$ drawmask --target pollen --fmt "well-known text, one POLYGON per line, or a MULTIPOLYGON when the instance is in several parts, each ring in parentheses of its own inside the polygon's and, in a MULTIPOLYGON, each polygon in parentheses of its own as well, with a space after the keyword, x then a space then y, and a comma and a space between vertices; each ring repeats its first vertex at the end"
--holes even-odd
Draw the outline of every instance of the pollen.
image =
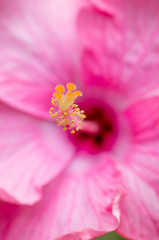
POLYGON ((80 130, 83 121, 86 117, 84 110, 80 110, 80 109, 77 104, 74 103, 75 99, 80 96, 82 96, 82 92, 78 90, 76 90, 76 85, 72 83, 68 83, 66 87, 67 89, 65 92, 65 87, 62 85, 57 85, 55 88, 56 91, 53 94, 53 96, 51 102, 53 106, 54 107, 50 108, 49 114, 51 115, 51 118, 55 118, 57 122, 58 126, 62 126, 64 131, 68 130, 72 133, 76 133, 75 132, 80 130))

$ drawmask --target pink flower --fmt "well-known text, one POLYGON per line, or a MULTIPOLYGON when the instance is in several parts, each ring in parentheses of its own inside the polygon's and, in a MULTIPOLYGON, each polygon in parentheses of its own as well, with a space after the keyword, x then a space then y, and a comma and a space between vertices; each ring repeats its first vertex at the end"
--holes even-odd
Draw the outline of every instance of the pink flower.
POLYGON ((159 152, 159 98, 158 94, 159 84, 159 58, 158 53, 159 45, 158 20, 158 1, 120 1, 92 0, 87 2, 72 0, 48 0, 47 4, 42 0, 0 0, 0 27, 1 31, 0 40, 1 51, 0 60, 0 91, 1 107, 0 130, 1 134, 0 145, 0 237, 4 240, 15 240, 91 239, 118 228, 118 232, 130 239, 158 240, 159 236, 158 192, 159 174, 158 160, 159 152), (65 85, 70 82, 74 82, 83 93, 78 102, 81 109, 85 110, 87 118, 83 127, 78 133, 70 134, 69 131, 63 132, 49 116, 48 112, 53 91, 56 85, 61 84, 65 85))
POLYGON ((75 141, 70 139, 70 135, 62 131, 50 117, 49 112, 52 94, 56 85, 75 81, 77 77, 76 64, 79 68, 79 56, 81 47, 78 42, 79 36, 76 30, 77 26, 76 19, 81 3, 77 4, 77 0, 50 0, 46 1, 40 0, 13 0, 5 1, 0 1, 0 27, 1 31, 0 42, 1 49, 0 62, 0 116, 1 135, 0 146, 0 196, 1 200, 0 207, 0 239, 7 240, 30 240, 75 239, 90 239, 115 229, 118 225, 118 220, 115 215, 118 210, 118 200, 121 189, 121 182, 119 172, 116 168, 111 156, 106 157, 105 152, 93 155, 86 151, 77 151, 75 141))
MULTIPOLYGON (((102 94, 105 99, 110 101, 110 104, 119 106, 117 112, 120 118, 125 117, 126 121, 121 130, 123 135, 126 140, 117 151, 113 157, 117 168, 121 171, 122 179, 126 189, 126 194, 121 200, 120 206, 121 216, 118 232, 129 239, 142 240, 159 239, 159 160, 159 59, 159 17, 158 13, 159 5, 159 1, 150 1, 146 0, 136 1, 123 1, 91 0, 92 6, 87 6, 81 11, 79 20, 80 30, 83 37, 83 41, 84 49, 82 57, 82 76, 83 84, 87 85, 88 90, 93 84, 97 88, 105 89, 102 94)), ((115 141, 114 146, 117 146, 115 141)))

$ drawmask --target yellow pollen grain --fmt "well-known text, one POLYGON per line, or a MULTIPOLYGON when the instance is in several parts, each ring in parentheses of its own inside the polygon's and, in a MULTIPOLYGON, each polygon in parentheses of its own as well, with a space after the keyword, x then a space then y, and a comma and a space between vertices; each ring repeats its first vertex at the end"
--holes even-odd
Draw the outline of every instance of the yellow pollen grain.
POLYGON ((77 104, 73 104, 73 105, 75 108, 79 106, 77 104))
POLYGON ((70 91, 72 91, 76 89, 76 85, 72 83, 68 83, 67 85, 67 89, 70 91))
POLYGON ((60 99, 61 98, 61 94, 59 92, 55 92, 53 95, 55 98, 60 99))
POLYGON ((55 89, 56 91, 62 94, 63 94, 65 90, 63 85, 57 85, 55 89))

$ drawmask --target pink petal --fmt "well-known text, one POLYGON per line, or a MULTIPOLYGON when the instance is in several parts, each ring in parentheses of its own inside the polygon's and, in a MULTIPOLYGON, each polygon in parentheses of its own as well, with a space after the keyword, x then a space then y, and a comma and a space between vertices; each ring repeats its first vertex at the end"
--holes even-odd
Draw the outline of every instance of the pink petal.
POLYGON ((125 185, 127 189, 127 193, 125 198, 121 202, 121 220, 118 232, 124 236, 129 239, 150 240, 148 239, 159 240, 159 201, 159 165, 158 161, 159 155, 159 144, 155 145, 153 142, 151 145, 141 146, 134 147, 132 150, 137 152, 129 156, 129 166, 121 166, 123 174, 123 180, 125 185))
POLYGON ((38 116, 48 118, 48 110, 52 94, 56 85, 60 83, 66 83, 75 80, 75 58, 77 58, 78 51, 77 44, 77 37, 75 33, 75 19, 76 13, 81 3, 78 4, 76 0, 46 0, 45 2, 42 0, 11 0, 7 1, 3 0, 0 3, 0 53, 0 98, 4 101, 17 108, 38 116))
POLYGON ((53 123, 45 122, 39 119, 35 119, 26 115, 13 110, 2 104, 0 106, 0 134, 1 132, 0 144, 0 198, 6 201, 13 202, 17 202, 29 204, 33 204, 41 198, 41 188, 59 174, 65 167, 71 159, 74 149, 61 133, 61 130, 53 123))
MULTIPOLYGON (((90 171, 82 171, 82 173, 75 170, 80 161, 73 162, 74 164, 63 173, 50 185, 45 188, 44 193, 44 198, 38 203, 30 207, 18 207, 7 204, 2 204, 1 219, 0 236, 2 236, 3 240, 10 240, 14 239, 19 240, 39 240, 66 239, 64 240, 77 239, 83 240, 86 239, 91 239, 103 234, 108 231, 112 231, 118 226, 118 222, 112 211, 113 205, 117 196, 118 196, 120 187, 120 179, 119 174, 114 167, 114 165, 108 158, 105 162, 103 158, 103 162, 99 165, 95 167, 95 163, 90 171)), ((100 157, 95 160, 101 162, 100 157)), ((88 161, 87 159, 83 159, 83 162, 88 161)))
POLYGON ((104 0, 90 0, 91 4, 98 9, 104 13, 104 12, 108 14, 114 15, 119 9, 120 5, 121 7, 121 1, 123 0, 110 0, 112 1, 104 0))
POLYGON ((134 104, 125 112, 131 126, 132 132, 132 143, 128 153, 127 153, 123 162, 117 162, 119 168, 123 176, 123 181, 127 189, 126 197, 121 202, 121 222, 119 228, 119 233, 120 233, 129 239, 137 239, 150 240, 148 239, 158 240, 159 238, 159 175, 159 127, 159 97, 148 98, 134 104))
POLYGON ((97 8, 85 7, 80 11, 78 25, 83 40, 82 75, 85 83, 93 85, 104 85, 113 87, 125 94, 131 99, 138 98, 145 94, 148 95, 157 92, 158 94, 159 80, 159 16, 158 12, 159 6, 159 1, 153 1, 143 0, 139 1, 135 0, 121 1, 102 1, 92 0, 96 7, 97 8))
POLYGON ((146 140, 157 139, 158 142, 159 134, 159 97, 157 96, 153 97, 142 100, 135 103, 130 106, 129 107, 125 112, 125 116, 126 116, 130 124, 131 129, 132 129, 133 138, 133 142, 148 141, 146 140))

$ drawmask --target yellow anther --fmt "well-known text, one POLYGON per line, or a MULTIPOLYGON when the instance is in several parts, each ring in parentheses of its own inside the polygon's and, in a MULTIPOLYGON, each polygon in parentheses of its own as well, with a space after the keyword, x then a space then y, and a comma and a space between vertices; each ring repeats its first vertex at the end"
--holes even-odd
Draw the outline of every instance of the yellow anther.
POLYGON ((81 96, 82 96, 82 92, 78 91, 75 91, 74 93, 76 97, 81 96))
POLYGON ((67 124, 65 118, 62 122, 63 124, 67 124))
POLYGON ((68 129, 65 127, 64 126, 63 131, 66 131, 68 129))
POLYGON ((55 98, 60 99, 61 98, 61 94, 59 92, 55 92, 53 95, 55 98))
POLYGON ((65 116, 69 116, 68 115, 65 111, 64 114, 65 116))
POLYGON ((74 134, 75 132, 75 130, 71 130, 71 133, 74 134))
POLYGON ((72 83, 68 83, 67 85, 67 89, 70 91, 72 91, 76 89, 76 85, 72 83))
POLYGON ((63 85, 57 85, 55 89, 56 91, 62 94, 64 93, 65 89, 63 85))
POLYGON ((73 105, 75 108, 79 106, 77 104, 73 104, 73 105))

